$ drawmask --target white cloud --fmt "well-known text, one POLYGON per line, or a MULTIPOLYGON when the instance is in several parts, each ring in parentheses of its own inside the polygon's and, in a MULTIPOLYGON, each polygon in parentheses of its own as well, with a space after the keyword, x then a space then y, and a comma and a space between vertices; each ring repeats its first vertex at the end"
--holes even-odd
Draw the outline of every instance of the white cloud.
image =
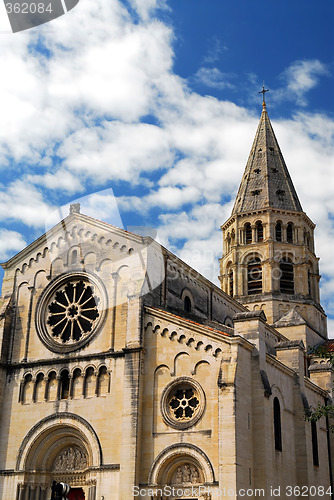
POLYGON ((18 221, 23 223, 30 227, 38 228, 39 227, 43 227, 45 220, 52 208, 52 206, 47 204, 43 199, 42 195, 37 189, 37 188, 22 181, 17 180, 4 189, 0 193, 0 220, 5 221, 18 221))
POLYGON ((225 52, 229 50, 227 46, 222 43, 220 39, 215 36, 208 41, 208 49, 207 53, 203 59, 203 63, 206 64, 213 64, 219 60, 223 52, 225 52))
POLYGON ((165 210, 176 210, 188 203, 193 204, 200 200, 201 194, 200 189, 193 186, 189 186, 182 188, 172 186, 160 187, 157 191, 152 190, 151 193, 146 196, 123 196, 118 198, 118 204, 121 210, 132 210, 134 209, 138 212, 145 214, 151 209, 155 207, 165 210))
POLYGON ((66 218, 70 212, 70 205, 80 203, 80 212, 93 218, 102 220, 104 222, 111 224, 120 228, 123 228, 123 223, 118 208, 117 201, 111 188, 104 190, 75 199, 63 206, 59 206, 49 213, 45 221, 45 231, 47 231, 60 221, 66 218))
POLYGON ((73 175, 65 169, 61 169, 54 173, 48 172, 42 175, 28 175, 26 180, 34 185, 40 185, 50 190, 60 189, 61 190, 68 193, 75 193, 83 191, 84 187, 79 178, 73 175))
POLYGON ((319 77, 329 73, 327 66, 317 59, 312 60, 299 60, 294 62, 282 73, 282 79, 287 83, 283 88, 276 92, 276 99, 286 99, 295 100, 299 105, 304 106, 307 104, 307 100, 305 96, 306 93, 317 85, 319 81, 319 77))
POLYGON ((26 242, 21 234, 15 231, 11 231, 6 229, 0 229, 0 260, 3 262, 7 260, 13 253, 22 250, 26 246, 26 242))
POLYGON ((11 38, 4 36, 1 53, 3 78, 2 83, 3 100, 0 133, 0 152, 3 165, 10 156, 16 161, 27 160, 34 164, 41 160, 41 151, 51 144, 55 144, 71 133, 92 125, 97 116, 111 116, 129 122, 138 120, 142 115, 149 114, 157 93, 156 80, 172 67, 171 30, 163 24, 154 20, 144 25, 131 23, 128 14, 120 2, 111 2, 107 0, 96 0, 96 2, 81 2, 70 14, 37 29, 28 31, 11 38), (51 57, 42 56, 36 47, 44 47, 51 57))
MULTIPOLYGON (((3 222, 20 221, 30 227, 42 227, 49 211, 54 208, 42 196, 42 192, 58 190, 76 196, 89 185, 102 186, 108 182, 122 181, 128 186, 143 186, 140 193, 119 197, 120 209, 149 215, 151 207, 158 216, 158 233, 162 242, 214 281, 219 272, 217 257, 222 251, 222 240, 219 227, 230 215, 234 196, 239 185, 255 133, 259 116, 230 102, 221 102, 212 97, 198 95, 191 90, 189 83, 173 73, 173 33, 171 28, 153 18, 155 9, 166 7, 165 2, 156 0, 130 0, 140 19, 133 20, 121 2, 106 0, 83 1, 66 16, 33 30, 1 38, 2 98, 0 133, 0 164, 10 171, 22 162, 21 179, 1 189, 0 217, 3 222), (41 46, 47 55, 40 54, 41 46)), ((331 256, 334 238, 333 229, 333 143, 334 123, 331 117, 302 113, 289 120, 273 123, 284 156, 305 211, 317 224, 317 246, 321 259, 321 270, 324 275, 323 298, 330 302, 334 285, 334 271, 331 256)), ((294 62, 284 73, 286 85, 277 95, 305 104, 307 92, 316 86, 321 76, 327 73, 326 66, 318 60, 294 62)), ((231 76, 217 69, 203 67, 196 76, 212 88, 231 86, 231 76)), ((108 197, 97 194, 84 203, 82 211, 103 220, 108 217, 108 197)), ((218 57, 218 47, 211 60, 218 57)))
POLYGON ((83 128, 72 134, 59 149, 58 154, 62 156, 67 169, 83 180, 88 177, 96 183, 100 183, 109 179, 127 181, 131 183, 137 183, 142 172, 158 169, 171 164, 173 158, 167 136, 162 129, 156 126, 143 123, 131 124, 114 121, 110 122, 104 121, 100 127, 83 128))
POLYGON ((213 203, 208 203, 204 205, 197 205, 192 209, 187 212, 182 212, 175 214, 166 213, 160 216, 160 225, 157 230, 159 237, 159 241, 165 246, 171 249, 182 259, 196 270, 211 280, 218 285, 219 264, 217 259, 222 256, 223 244, 222 236, 219 226, 230 216, 231 204, 222 205, 213 203))
POLYGON ((153 13, 156 9, 166 9, 168 8, 166 0, 129 0, 132 7, 136 10, 138 14, 144 21, 149 19, 149 18, 153 13))
POLYGON ((201 67, 195 74, 192 79, 194 82, 198 82, 210 88, 215 88, 221 90, 227 88, 233 88, 236 86, 229 81, 234 75, 221 72, 218 68, 214 67, 209 68, 207 67, 201 67))

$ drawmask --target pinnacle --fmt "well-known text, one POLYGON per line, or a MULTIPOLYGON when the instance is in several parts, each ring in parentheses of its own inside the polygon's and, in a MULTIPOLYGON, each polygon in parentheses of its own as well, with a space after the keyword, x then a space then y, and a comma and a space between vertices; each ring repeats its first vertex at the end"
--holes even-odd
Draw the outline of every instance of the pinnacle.
POLYGON ((303 211, 281 152, 268 115, 264 101, 261 117, 253 144, 239 189, 232 213, 233 214, 262 209, 271 207, 286 210, 303 211))

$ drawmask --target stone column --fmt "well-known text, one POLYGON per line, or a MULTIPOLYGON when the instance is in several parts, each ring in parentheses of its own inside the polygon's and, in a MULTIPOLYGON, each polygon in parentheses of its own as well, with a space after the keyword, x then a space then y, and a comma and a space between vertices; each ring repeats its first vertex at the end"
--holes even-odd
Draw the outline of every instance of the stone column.
POLYGON ((256 226, 254 225, 251 226, 252 234, 252 243, 257 242, 257 235, 256 226))
POLYGON ((26 335, 25 352, 23 361, 27 361, 28 357, 29 347, 30 334, 31 320, 32 313, 33 301, 35 293, 35 289, 33 286, 27 287, 30 291, 29 309, 28 314, 26 330, 26 335))
POLYGON ((72 399, 73 397, 73 373, 69 373, 69 392, 68 399, 72 399))
POLYGON ((18 500, 24 500, 25 492, 25 485, 21 483, 22 484, 18 484, 18 492, 17 496, 18 500))
POLYGON ((112 287, 110 300, 111 306, 110 308, 112 317, 110 323, 111 327, 110 332, 110 349, 114 351, 115 337, 116 313, 117 299, 117 287, 120 276, 119 276, 118 272, 115 272, 111 274, 112 278, 112 287))
POLYGON ((24 494, 23 499, 26 500, 30 500, 30 486, 28 485, 26 485, 24 490, 24 494))
POLYGON ((128 313, 126 339, 126 346, 123 350, 125 354, 124 361, 124 379, 122 410, 122 435, 120 455, 120 489, 119 500, 129 500, 135 498, 133 494, 132 488, 136 483, 137 449, 140 438, 139 433, 139 417, 141 405, 140 377, 141 367, 141 349, 140 345, 141 325, 141 298, 137 295, 132 295, 128 297, 128 313))
POLYGON ((59 374, 56 378, 57 382, 57 395, 56 399, 59 400, 61 399, 61 392, 62 380, 60 375, 59 374))
POLYGON ((286 224, 282 224, 281 226, 282 230, 282 242, 286 242, 287 240, 287 226, 286 224))

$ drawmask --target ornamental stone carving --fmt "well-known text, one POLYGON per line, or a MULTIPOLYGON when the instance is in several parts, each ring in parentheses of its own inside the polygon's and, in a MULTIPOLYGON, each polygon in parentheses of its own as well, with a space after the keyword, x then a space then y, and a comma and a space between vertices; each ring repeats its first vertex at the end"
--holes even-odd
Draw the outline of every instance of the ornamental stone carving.
POLYGON ((200 483, 200 478, 198 470, 193 464, 187 463, 183 465, 178 467, 175 474, 173 484, 196 484, 200 483))
POLYGON ((82 470, 86 468, 88 464, 87 457, 85 453, 77 447, 69 447, 64 450, 61 453, 56 459, 53 465, 52 470, 55 472, 60 472, 78 470, 82 470))

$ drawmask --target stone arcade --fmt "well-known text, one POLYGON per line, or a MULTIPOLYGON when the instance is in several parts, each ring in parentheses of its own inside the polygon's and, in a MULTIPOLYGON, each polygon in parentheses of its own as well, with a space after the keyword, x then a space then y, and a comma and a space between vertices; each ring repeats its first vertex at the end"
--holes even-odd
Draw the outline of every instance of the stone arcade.
POLYGON ((79 205, 72 205, 69 216, 6 263, 0 310, 0 397, 2 405, 0 435, 0 499, 5 500, 49 500, 52 481, 64 481, 72 486, 72 500, 128 500, 136 498, 187 499, 241 498, 263 492, 262 498, 292 497, 290 488, 303 487, 307 498, 332 498, 324 493, 331 485, 331 458, 332 440, 325 418, 312 424, 304 418, 306 410, 331 399, 332 371, 328 364, 307 354, 308 347, 327 342, 326 316, 320 304, 318 260, 314 252, 314 225, 302 209, 276 139, 264 104, 261 119, 230 219, 222 226, 224 250, 220 263, 221 290, 149 237, 143 238, 81 214, 79 205))

